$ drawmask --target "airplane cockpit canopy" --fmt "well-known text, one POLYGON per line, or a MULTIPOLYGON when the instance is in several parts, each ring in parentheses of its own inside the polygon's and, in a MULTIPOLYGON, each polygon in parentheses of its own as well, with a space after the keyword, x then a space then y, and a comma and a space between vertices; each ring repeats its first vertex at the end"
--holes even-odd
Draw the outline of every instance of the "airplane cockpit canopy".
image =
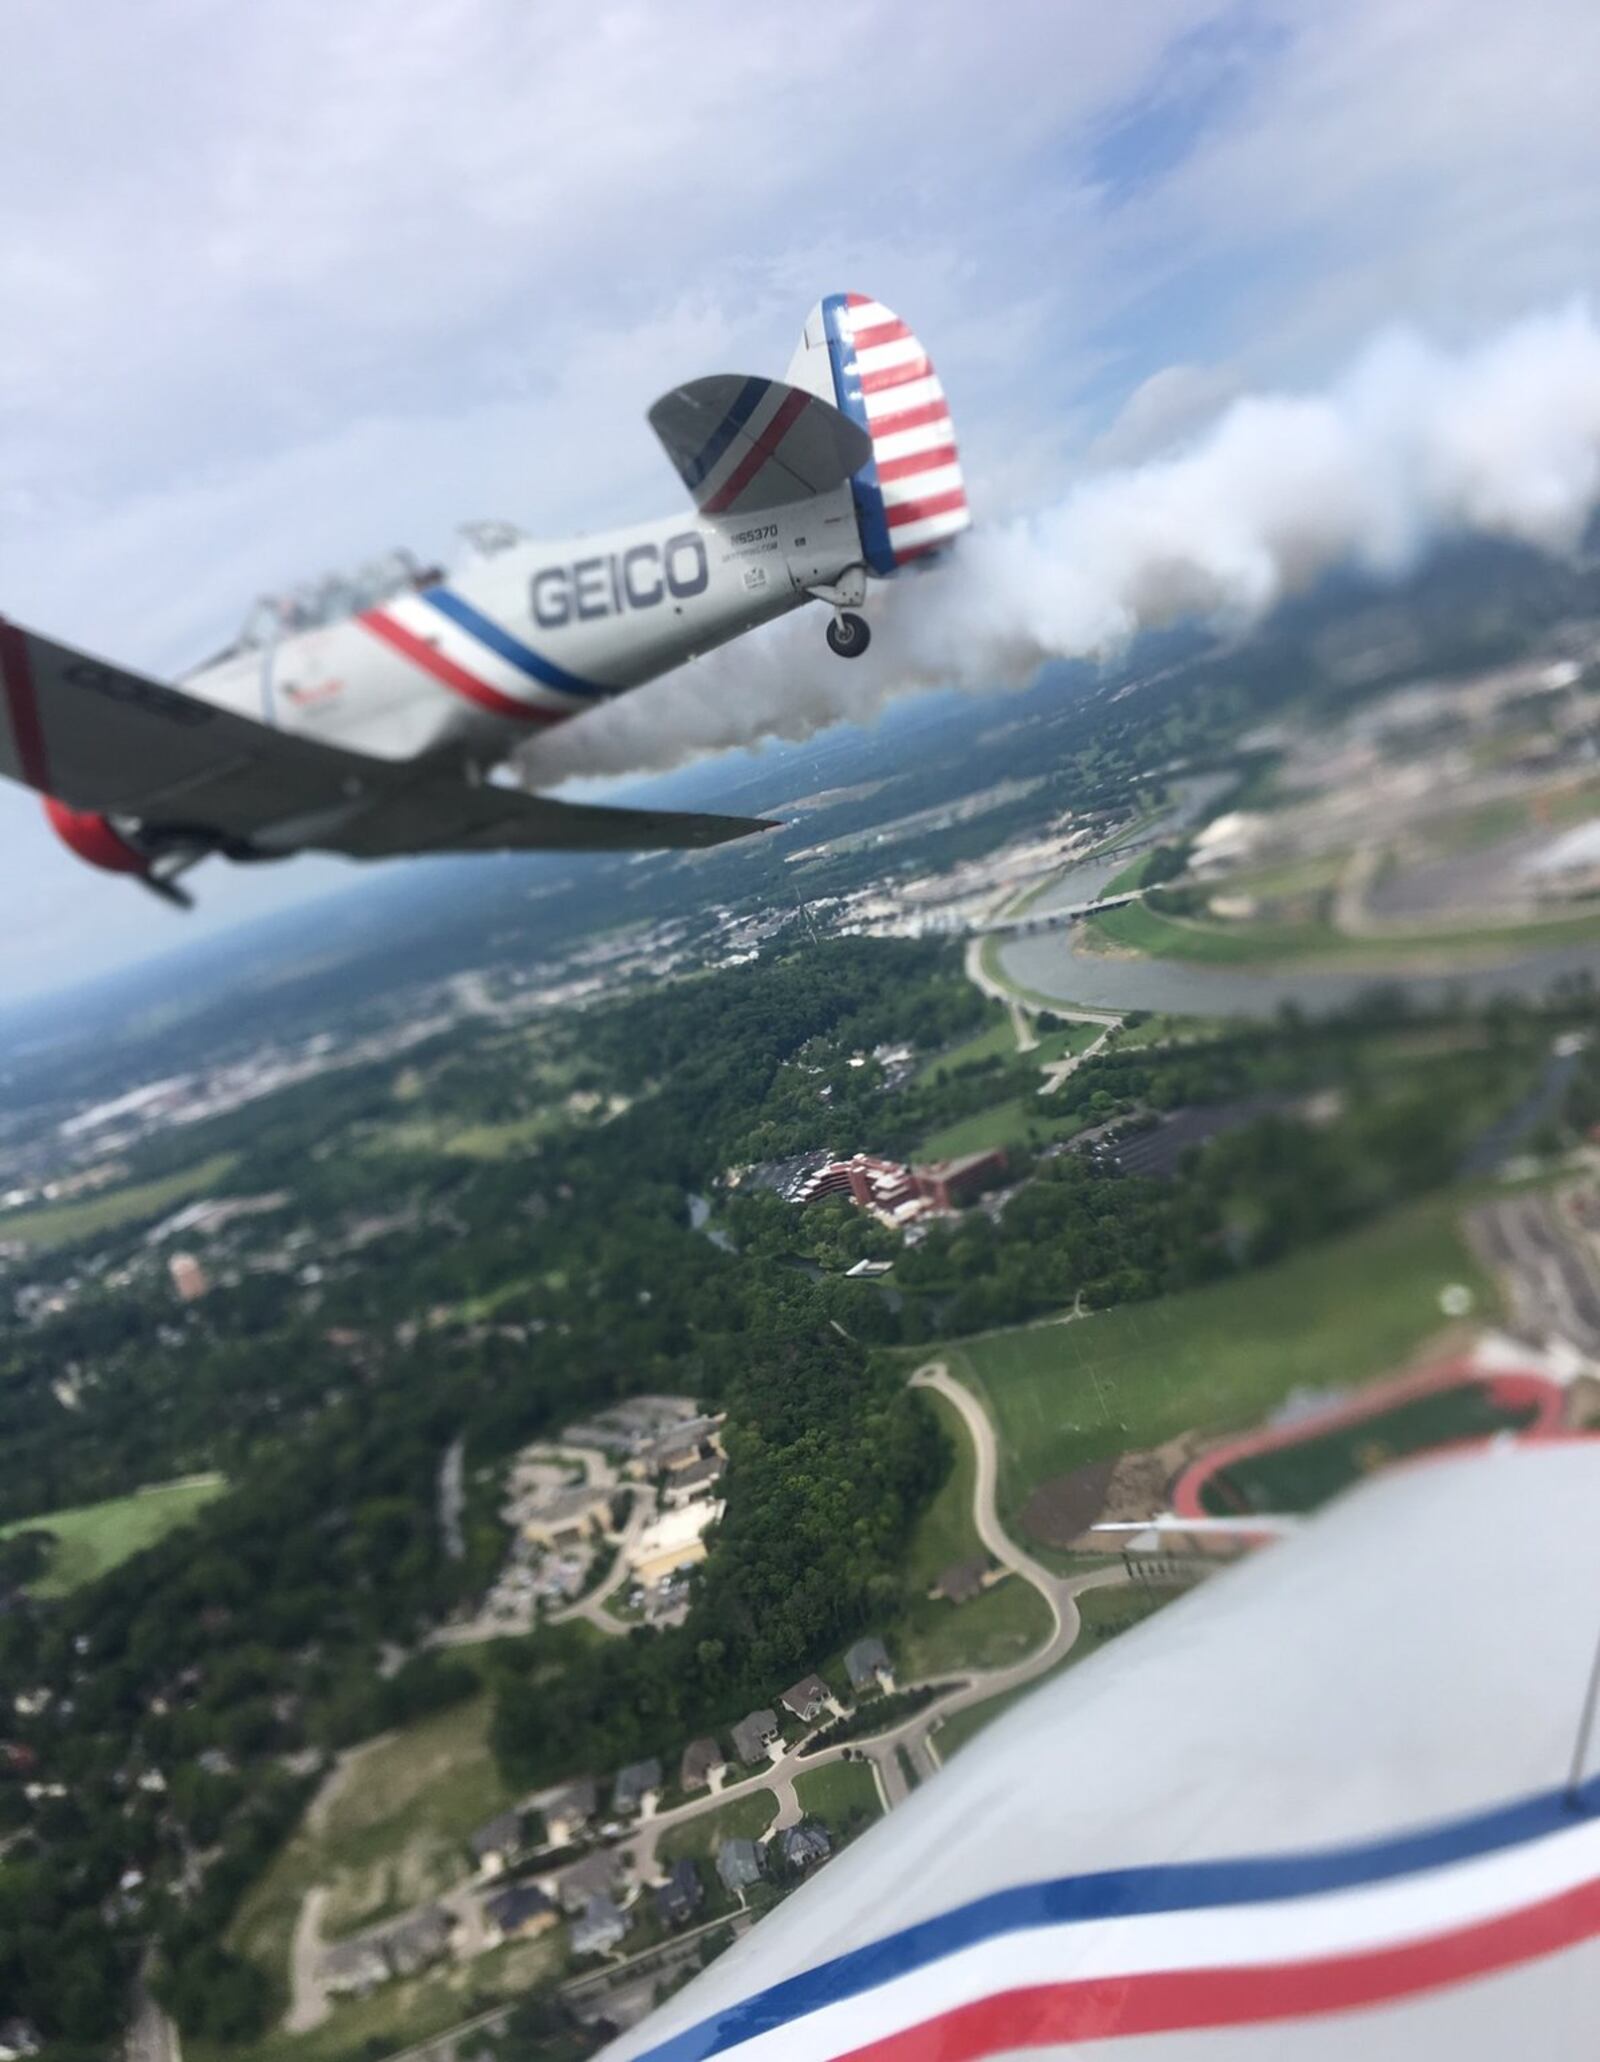
POLYGON ((260 649, 289 637, 344 621, 399 595, 429 585, 443 576, 437 569, 425 569, 410 551, 398 547, 349 572, 329 572, 281 593, 262 596, 253 606, 242 627, 235 650, 260 649))

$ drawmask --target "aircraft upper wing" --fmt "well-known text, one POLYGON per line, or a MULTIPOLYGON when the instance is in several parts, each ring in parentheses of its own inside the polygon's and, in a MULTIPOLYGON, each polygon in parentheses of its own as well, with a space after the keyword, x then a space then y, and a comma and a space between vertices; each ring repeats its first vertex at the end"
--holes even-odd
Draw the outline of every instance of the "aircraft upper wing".
POLYGON ((1022 2053, 1096 2062, 1410 2062, 1594 2056, 1600 2016, 1600 1776, 1585 1711, 1600 1624, 1600 1442, 1564 1440, 1429 1459, 1362 1486, 1289 1540, 1264 1549, 1025 1698, 650 2018, 603 2052, 653 2062, 957 2062, 1022 2053))
POLYGON ((0 619, 0 773, 78 808, 179 825, 194 823, 243 838, 284 817, 335 807, 373 773, 373 762, 337 748, 283 734, 126 668, 99 660, 0 619))
POLYGON ((0 619, 0 772, 78 808, 129 817, 164 828, 201 830, 225 840, 247 840, 266 851, 325 850, 363 859, 430 852, 554 849, 619 850, 704 847, 773 827, 767 820, 574 804, 467 781, 450 765, 386 762, 276 730, 119 666, 96 659, 0 619))

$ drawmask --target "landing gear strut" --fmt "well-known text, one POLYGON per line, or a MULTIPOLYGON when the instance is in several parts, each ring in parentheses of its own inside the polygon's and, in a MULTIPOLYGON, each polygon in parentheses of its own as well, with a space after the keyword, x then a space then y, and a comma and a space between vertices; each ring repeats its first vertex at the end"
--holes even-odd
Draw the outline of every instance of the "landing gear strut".
POLYGON ((840 609, 826 626, 825 637, 830 650, 838 657, 852 659, 860 657, 867 649, 870 642, 870 627, 863 617, 851 611, 840 609))

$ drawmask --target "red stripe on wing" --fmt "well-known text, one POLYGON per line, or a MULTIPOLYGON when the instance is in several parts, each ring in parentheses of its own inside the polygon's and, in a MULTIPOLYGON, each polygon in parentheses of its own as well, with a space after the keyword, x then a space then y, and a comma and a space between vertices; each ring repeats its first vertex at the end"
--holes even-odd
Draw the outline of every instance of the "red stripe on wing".
POLYGON ((23 780, 36 789, 48 793, 50 786, 48 758, 32 674, 31 663, 26 639, 20 628, 0 617, 0 679, 23 780))
POLYGON ((1402 1945, 1277 1965, 1147 1972, 1031 1986, 974 2001, 840 2055, 839 2062, 970 2062, 1020 2049, 1123 2037, 1286 2022, 1394 2002, 1515 1967, 1575 1946, 1600 1933, 1600 1881, 1592 1881, 1533 1906, 1402 1945))
POLYGON ((852 344, 857 351, 892 342, 912 339, 912 333, 907 325, 897 317, 890 320, 860 329, 852 329, 852 344))
POLYGON ((520 721, 552 723, 561 721, 568 712, 528 703, 503 693, 462 669, 432 645, 377 608, 362 613, 356 619, 361 625, 457 695, 499 715, 520 721))
POLYGON ((797 388, 788 394, 762 433, 721 487, 702 504, 705 514, 725 511, 774 454, 776 449, 813 397, 797 388))

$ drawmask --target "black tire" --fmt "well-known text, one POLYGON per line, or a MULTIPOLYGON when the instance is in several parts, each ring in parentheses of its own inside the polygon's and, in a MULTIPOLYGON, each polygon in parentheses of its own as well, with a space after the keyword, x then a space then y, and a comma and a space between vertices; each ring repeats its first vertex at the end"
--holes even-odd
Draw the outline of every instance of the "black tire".
POLYGON ((825 634, 829 648, 838 658, 857 659, 867 650, 871 636, 870 627, 864 618, 852 612, 842 612, 828 622, 825 634))

